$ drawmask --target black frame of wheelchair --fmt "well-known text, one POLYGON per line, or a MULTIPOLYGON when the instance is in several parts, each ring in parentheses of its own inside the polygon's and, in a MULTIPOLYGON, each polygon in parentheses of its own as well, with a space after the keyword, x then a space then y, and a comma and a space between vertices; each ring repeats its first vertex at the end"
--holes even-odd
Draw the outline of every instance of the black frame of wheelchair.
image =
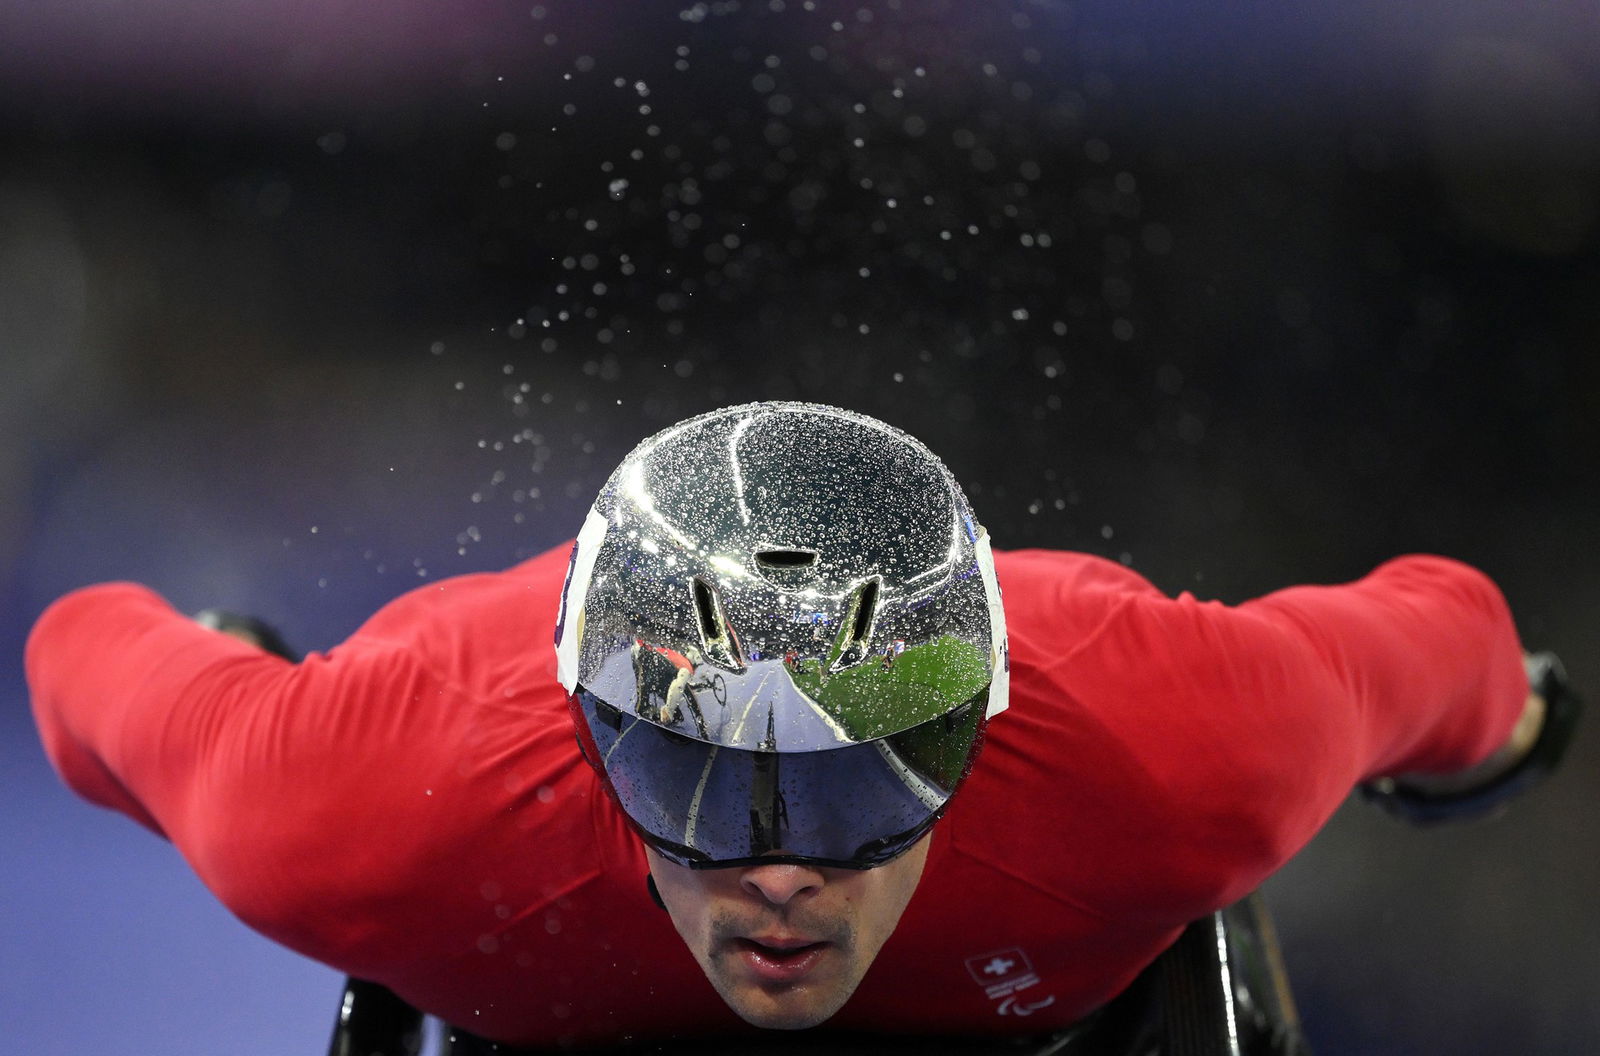
MULTIPOLYGON (((815 1030, 724 1038, 689 1038, 589 1051, 614 1056, 692 1056, 885 1056, 936 1051, 954 1056, 1309 1056, 1270 918, 1259 893, 1193 923, 1121 996, 1068 1030, 1033 1038, 898 1037, 815 1030)), ((346 981, 328 1056, 415 1056, 423 1050, 425 1015, 380 985, 352 978, 346 981)), ((543 1056, 556 1050, 513 1047, 479 1038, 457 1027, 442 1027, 439 1056, 543 1056)))

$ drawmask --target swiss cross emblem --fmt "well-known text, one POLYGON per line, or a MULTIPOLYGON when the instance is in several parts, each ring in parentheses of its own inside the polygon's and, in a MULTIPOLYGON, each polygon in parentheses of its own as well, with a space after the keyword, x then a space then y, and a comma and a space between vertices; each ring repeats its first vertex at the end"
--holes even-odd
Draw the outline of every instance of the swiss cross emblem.
POLYGON ((1033 974, 1033 968, 1026 954, 1019 948, 1009 948, 966 958, 965 963, 971 977, 986 988, 998 983, 1033 974))
POLYGON ((983 988, 986 998, 997 1003, 994 1007, 996 1014, 1008 1016, 1026 1016, 1055 1003, 1055 995, 1042 993, 1041 980, 1027 955, 1021 948, 1013 947, 966 958, 965 964, 971 978, 983 988))
POLYGON ((992 975, 998 978, 1007 975, 1016 962, 1007 958, 996 956, 983 966, 982 972, 987 975, 992 975))

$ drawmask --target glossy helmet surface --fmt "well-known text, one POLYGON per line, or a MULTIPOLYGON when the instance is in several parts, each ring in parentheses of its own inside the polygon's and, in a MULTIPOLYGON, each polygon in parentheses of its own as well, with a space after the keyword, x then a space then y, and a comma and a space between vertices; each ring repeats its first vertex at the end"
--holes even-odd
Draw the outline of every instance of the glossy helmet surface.
POLYGON ((766 403, 727 408, 680 423, 642 442, 622 463, 599 494, 574 548, 557 629, 558 668, 587 757, 642 837, 669 859, 695 866, 729 865, 767 855, 863 869, 894 858, 927 832, 970 765, 986 718, 1005 708, 1007 688, 1004 620, 988 539, 944 464, 916 439, 875 419, 818 404, 766 403))

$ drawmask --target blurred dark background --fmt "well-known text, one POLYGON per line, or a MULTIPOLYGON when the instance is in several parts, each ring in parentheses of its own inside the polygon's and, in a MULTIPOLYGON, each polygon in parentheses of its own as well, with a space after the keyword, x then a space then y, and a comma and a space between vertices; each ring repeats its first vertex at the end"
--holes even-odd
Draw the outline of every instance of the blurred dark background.
MULTIPOLYGON (((605 474, 635 440, 678 418, 736 400, 797 397, 846 405, 911 430, 947 458, 1000 545, 1080 548, 1130 562, 1164 588, 1236 601, 1295 581, 1344 581, 1402 550, 1445 552, 1484 567, 1507 591, 1528 645, 1558 650, 1589 697, 1599 696, 1600 360, 1600 20, 1583 0, 1361 0, 1296 5, 780 0, 651 5, 620 2, 180 4, 167 0, 0 2, 0 735, 6 773, 0 882, 0 1013, 8 1049, 33 1053, 321 1052, 338 977, 254 937, 210 900, 168 846, 61 789, 36 746, 19 660, 31 619, 65 589, 109 577, 143 580, 189 611, 217 603, 264 615, 304 648, 329 648, 392 595, 442 575, 501 566, 568 539, 605 474)), ((1585 729, 1562 776, 1496 822, 1419 834, 1353 804, 1267 888, 1313 1045, 1325 1053, 1585 1053, 1600 1047, 1599 748, 1585 729)))

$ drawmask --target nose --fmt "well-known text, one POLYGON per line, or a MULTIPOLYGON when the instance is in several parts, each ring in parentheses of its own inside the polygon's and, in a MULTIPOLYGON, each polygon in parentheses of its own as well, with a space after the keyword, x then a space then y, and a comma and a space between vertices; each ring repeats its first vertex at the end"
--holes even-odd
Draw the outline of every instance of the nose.
POLYGON ((773 905, 781 906, 816 893, 825 885, 825 877, 816 867, 798 864, 773 864, 752 866, 742 871, 739 884, 747 892, 773 905))

